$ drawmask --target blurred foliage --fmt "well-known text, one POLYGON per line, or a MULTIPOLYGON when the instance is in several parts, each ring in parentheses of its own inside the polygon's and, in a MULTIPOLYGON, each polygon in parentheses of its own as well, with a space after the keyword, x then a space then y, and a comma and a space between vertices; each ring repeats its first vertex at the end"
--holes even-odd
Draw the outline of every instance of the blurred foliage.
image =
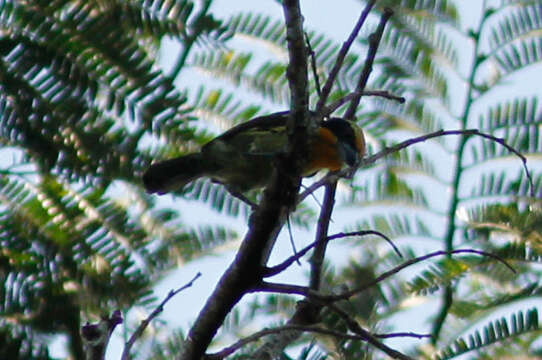
POLYGON ((167 36, 184 43, 191 37, 220 41, 220 22, 191 1, 60 1, 0 1, 0 138, 3 158, 0 171, 0 295, 0 357, 8 359, 46 359, 48 339, 54 334, 66 334, 72 356, 83 359, 79 329, 84 320, 92 320, 113 309, 153 305, 152 284, 180 262, 193 258, 232 238, 232 231, 212 224, 196 228, 183 225, 177 211, 156 208, 153 200, 140 189, 140 174, 157 152, 147 145, 151 136, 173 144, 200 143, 204 141, 190 123, 190 108, 185 95, 174 86, 172 77, 161 70, 156 58, 161 41, 167 36))
MULTIPOLYGON (((71 356, 82 358, 79 324, 115 310, 156 305, 151 286, 175 267, 209 252, 236 236, 231 229, 211 223, 195 226, 184 223, 179 208, 168 208, 143 192, 139 178, 152 159, 166 158, 193 150, 210 139, 215 128, 224 129, 268 111, 287 108, 286 47, 283 20, 247 11, 222 20, 212 13, 212 1, 156 0, 30 1, 0 0, 0 279, 0 359, 49 359, 47 344, 53 335, 66 335, 71 356), (172 68, 165 71, 157 60, 166 40, 177 52, 172 68), (201 82, 184 89, 173 80, 192 71, 202 75, 201 82), (266 56, 257 51, 263 43, 266 56)), ((469 353, 478 358, 502 358, 519 353, 534 357, 540 354, 537 310, 531 302, 540 298, 541 220, 542 174, 540 165, 542 112, 537 94, 526 97, 515 95, 516 74, 540 70, 542 13, 539 2, 525 0, 486 2, 473 29, 465 29, 455 1, 378 1, 375 16, 387 5, 395 11, 381 44, 368 90, 387 90, 408 99, 404 105, 378 97, 365 98, 356 115, 366 134, 371 154, 397 141, 444 128, 476 128, 503 139, 527 157, 535 188, 531 187, 519 159, 495 142, 473 137, 440 138, 402 151, 356 174, 347 195, 339 195, 338 204, 354 211, 348 229, 377 229, 396 241, 407 259, 432 251, 474 248, 492 252, 515 267, 514 275, 496 259, 466 255, 441 258, 386 281, 338 306, 366 328, 377 333, 411 330, 396 327, 397 316, 434 302, 416 321, 435 337, 428 343, 414 339, 405 351, 413 356, 447 358, 469 353)), ((348 265, 325 268, 325 292, 360 286, 405 261, 368 238, 347 240, 355 250, 348 265)), ((258 296, 246 309, 233 311, 226 324, 227 333, 242 336, 263 318, 279 322, 293 315, 296 299, 283 295, 258 296)), ((298 340, 299 359, 378 359, 382 354, 363 342, 306 334, 298 340)), ((175 195, 206 204, 219 215, 246 218, 250 210, 221 187, 204 180, 175 195)), ((367 48, 367 29, 346 59, 330 99, 335 100, 354 88, 367 48)), ((328 35, 307 29, 321 81, 328 75, 341 44, 328 35)), ((166 358, 182 345, 183 331, 178 331, 167 341, 152 340, 151 358, 166 358)), ((304 204, 292 218, 294 225, 313 229, 315 210, 304 204)), ((346 324, 327 308, 322 314, 322 326, 346 331, 346 324)), ((247 346, 237 358, 246 358, 258 343, 247 346)), ((318 99, 311 76, 311 105, 318 99)))

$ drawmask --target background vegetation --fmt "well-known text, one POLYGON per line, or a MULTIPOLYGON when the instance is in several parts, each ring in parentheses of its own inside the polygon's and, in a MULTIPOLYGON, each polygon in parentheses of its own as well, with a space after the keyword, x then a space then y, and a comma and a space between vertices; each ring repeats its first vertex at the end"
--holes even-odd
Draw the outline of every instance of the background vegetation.
MULTIPOLYGON (((0 278, 0 358, 49 359, 49 341, 64 334, 72 358, 84 358, 80 325, 119 308, 127 318, 131 308, 154 309, 158 302, 152 286, 171 270, 237 238, 231 227, 213 224, 195 227, 181 220, 178 208, 168 207, 142 190, 140 175, 153 159, 168 158, 196 149, 218 130, 275 110, 289 108, 284 20, 249 11, 227 18, 213 12, 212 1, 159 0, 155 1, 12 1, 0 1, 0 278), (164 70, 157 56, 166 41, 180 49, 171 68, 164 70), (225 81, 190 84, 174 81, 195 69, 225 81), (272 50, 263 57, 250 46, 263 43, 272 50)), ((493 141, 468 135, 440 138, 399 151, 360 171, 337 196, 338 206, 349 211, 347 230, 378 230, 395 241, 405 258, 401 259, 389 248, 365 237, 346 240, 356 256, 345 267, 326 266, 322 292, 339 291, 345 285, 353 289, 410 259, 433 251, 472 248, 496 254, 515 268, 515 274, 495 258, 466 255, 445 256, 411 269, 410 273, 383 281, 338 306, 371 334, 412 330, 396 326, 401 315, 420 307, 434 311, 417 311, 416 322, 430 323, 431 340, 405 339, 400 350, 409 356, 449 358, 465 353, 475 358, 541 357, 537 308, 540 298, 539 269, 542 235, 541 113, 539 88, 523 93, 529 79, 536 84, 542 58, 542 6, 538 0, 484 1, 474 7, 481 9, 473 27, 466 30, 454 1, 379 1, 341 71, 331 96, 332 101, 351 92, 366 58, 368 34, 372 32, 384 7, 391 6, 395 13, 387 25, 367 90, 387 90, 408 99, 404 105, 382 97, 364 97, 356 115, 368 138, 370 155, 397 141, 443 129, 476 129, 501 138, 526 156, 533 182, 531 187, 519 157, 493 141)), ((384 353, 363 341, 308 332, 291 343, 289 355, 301 358, 382 358, 384 353)), ((275 294, 253 298, 248 311, 232 313, 224 333, 247 335, 266 318, 278 323, 292 318, 298 297, 275 294)), ((182 195, 208 205, 218 216, 246 219, 249 209, 218 186, 202 180, 182 195)), ((321 80, 326 80, 341 44, 312 28, 307 30, 321 80)), ((170 331, 167 341, 140 342, 135 358, 170 358, 182 348, 183 331, 170 331)), ((318 206, 305 204, 291 217, 295 225, 314 231, 318 206)), ((348 327, 336 312, 324 309, 321 326, 344 332, 348 327)), ((241 348, 243 354, 255 354, 266 338, 241 348)), ((309 95, 313 107, 318 100, 312 76, 309 95)), ((360 14, 366 4, 359 1, 360 14)))

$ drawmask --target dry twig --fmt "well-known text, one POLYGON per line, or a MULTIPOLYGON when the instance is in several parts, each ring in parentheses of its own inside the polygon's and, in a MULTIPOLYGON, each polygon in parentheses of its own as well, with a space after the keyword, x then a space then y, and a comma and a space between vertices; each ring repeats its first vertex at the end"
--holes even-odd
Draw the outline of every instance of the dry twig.
POLYGON ((343 64, 345 58, 352 44, 357 37, 371 10, 376 2, 376 0, 370 0, 367 4, 363 11, 361 13, 355 26, 347 39, 343 44, 340 50, 334 65, 323 88, 318 102, 316 106, 316 112, 321 115, 330 94, 339 72, 343 64))
POLYGON ((179 288, 175 290, 171 290, 161 303, 152 311, 146 319, 144 319, 131 336, 125 346, 121 358, 123 360, 130 360, 131 358, 130 351, 133 346, 137 340, 142 335, 144 331, 153 319, 155 318, 163 311, 165 304, 180 292, 192 286, 195 281, 202 275, 199 271, 192 280, 186 284, 179 288))
POLYGON ((313 332, 345 339, 363 341, 368 342, 376 347, 394 359, 409 360, 413 360, 412 358, 393 349, 380 342, 376 336, 367 332, 362 335, 358 334, 354 335, 341 332, 317 326, 286 325, 270 329, 265 329, 246 337, 216 353, 207 355, 204 360, 220 360, 232 354, 244 346, 261 338, 267 336, 293 330, 303 332, 313 332))
MULTIPOLYGON (((506 143, 505 139, 496 137, 492 135, 481 132, 476 129, 466 129, 462 130, 440 130, 414 138, 409 139, 389 147, 386 147, 377 153, 363 159, 358 167, 368 167, 374 164, 382 158, 415 144, 423 142, 438 137, 451 135, 476 136, 488 139, 497 143, 504 147, 519 158, 522 162, 523 167, 529 182, 530 186, 531 197, 535 198, 535 189, 533 179, 527 164, 527 159, 522 153, 506 143)), ((310 186, 298 196, 298 202, 302 201, 310 194, 322 186, 339 178, 345 177, 347 178, 353 175, 353 169, 345 169, 338 172, 330 173, 310 186)))
POLYGON ((339 294, 329 295, 322 294, 313 290, 306 286, 289 285, 276 283, 263 282, 251 290, 254 292, 273 292, 289 294, 295 294, 304 296, 325 302, 330 302, 346 300, 374 286, 408 267, 434 257, 443 256, 448 256, 456 254, 474 254, 492 258, 500 262, 504 265, 511 271, 515 273, 515 269, 503 259, 497 255, 480 250, 470 249, 459 249, 450 251, 437 251, 418 257, 406 261, 400 265, 382 274, 375 279, 359 287, 339 294))

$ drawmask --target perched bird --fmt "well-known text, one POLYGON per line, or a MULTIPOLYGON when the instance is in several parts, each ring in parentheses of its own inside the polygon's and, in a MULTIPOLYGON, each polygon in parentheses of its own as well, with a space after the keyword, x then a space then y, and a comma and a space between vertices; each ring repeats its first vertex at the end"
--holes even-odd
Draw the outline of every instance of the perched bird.
MULTIPOLYGON (((289 115, 287 111, 255 118, 230 129, 204 145, 200 151, 152 164, 143 176, 143 182, 147 192, 160 194, 179 189, 201 177, 208 177, 237 192, 243 192, 256 188, 265 186, 270 179, 273 171, 273 157, 286 151, 287 142, 286 123, 289 115)), ((309 176, 323 169, 335 171, 356 165, 365 151, 365 142, 362 130, 355 123, 338 118, 322 121, 316 134, 310 142, 310 155, 302 175, 309 176)))

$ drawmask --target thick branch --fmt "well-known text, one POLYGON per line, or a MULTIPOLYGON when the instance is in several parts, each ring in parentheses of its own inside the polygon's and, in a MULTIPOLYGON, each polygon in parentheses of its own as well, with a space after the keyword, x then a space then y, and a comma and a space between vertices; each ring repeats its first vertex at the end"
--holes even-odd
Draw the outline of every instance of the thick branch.
POLYGON ((100 322, 93 324, 86 323, 81 329, 81 333, 85 347, 86 360, 101 360, 105 359, 105 354, 107 347, 107 345, 114 330, 117 325, 122 323, 123 321, 120 311, 116 310, 111 317, 104 317, 100 322))
MULTIPOLYGON (((308 116, 308 103, 309 99, 308 92, 308 68, 307 57, 308 53, 304 39, 304 35, 302 23, 303 19, 298 0, 283 0, 283 9, 286 27, 286 35, 288 44, 289 62, 287 69, 287 75, 290 91, 290 101, 291 115, 298 123, 296 126, 308 125, 309 121, 308 116)), ((290 127, 288 131, 293 131, 294 127, 290 127)))
POLYGON ((291 177, 280 174, 275 174, 271 184, 264 193, 261 204, 251 217, 248 231, 233 262, 222 276, 212 294, 208 299, 190 331, 182 353, 180 359, 187 360, 200 360, 227 315, 248 290, 261 280, 263 267, 279 232, 285 221, 289 207, 284 204, 285 199, 292 196, 288 193, 296 186, 290 181, 291 177))
POLYGON ((291 108, 288 129, 289 146, 287 155, 279 160, 269 185, 264 192, 260 205, 252 215, 249 224, 249 229, 233 262, 225 272, 200 313, 189 333, 180 358, 184 360, 200 360, 227 315, 242 297, 262 279, 263 270, 272 248, 289 212, 295 205, 295 201, 301 181, 300 174, 301 167, 306 158, 308 134, 311 126, 311 120, 308 112, 307 67, 306 52, 302 28, 302 19, 298 0, 284 0, 283 5, 286 22, 288 46, 290 58, 287 74, 291 92, 291 108))
MULTIPOLYGON (((320 276, 328 240, 327 237, 328 228, 335 197, 336 184, 328 184, 323 206, 318 224, 315 245, 315 250, 311 262, 311 276, 310 285, 311 289, 319 290, 320 284, 320 276)), ((270 360, 276 358, 288 345, 297 340, 303 331, 289 330, 272 335, 270 340, 268 341, 255 352, 252 357, 254 359, 270 360)), ((288 326, 305 326, 314 324, 317 321, 321 306, 313 303, 303 301, 298 303, 295 313, 288 322, 288 326)), ((298 254, 294 254, 295 259, 299 259, 298 254)))
MULTIPOLYGON (((303 19, 298 0, 283 0, 283 6, 288 46, 289 60, 287 75, 290 91, 290 106, 291 110, 287 125, 288 135, 288 146, 289 157, 282 162, 281 167, 284 171, 280 175, 290 180, 287 195, 282 197, 288 213, 295 207, 296 199, 301 181, 299 176, 309 156, 310 145, 308 140, 317 128, 317 121, 309 116, 308 75, 307 51, 302 23, 303 19)), ((291 331, 279 334, 253 354, 252 359, 269 359, 274 358, 274 354, 286 346, 298 337, 298 332, 291 331)), ((303 323, 308 311, 296 311, 296 316, 289 321, 293 323, 303 323)))

